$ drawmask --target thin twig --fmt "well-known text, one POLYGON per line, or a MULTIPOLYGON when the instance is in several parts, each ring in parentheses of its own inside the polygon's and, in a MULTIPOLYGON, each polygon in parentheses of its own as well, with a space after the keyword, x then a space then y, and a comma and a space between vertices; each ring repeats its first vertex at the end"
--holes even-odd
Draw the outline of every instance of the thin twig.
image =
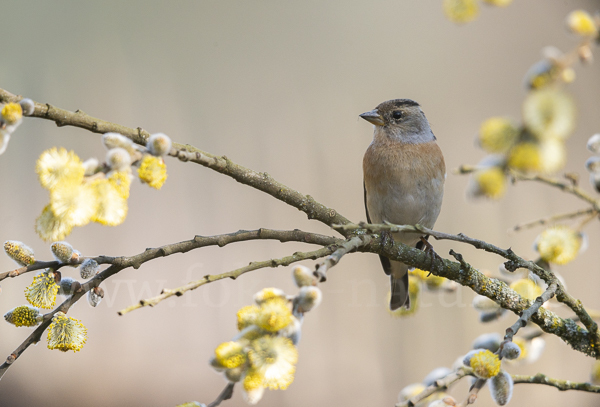
POLYGON ((329 246, 310 252, 297 252, 289 256, 283 258, 252 262, 247 266, 240 268, 218 275, 207 275, 198 280, 187 283, 185 285, 172 289, 163 289, 160 295, 150 298, 141 300, 137 303, 118 311, 118 315, 123 315, 140 308, 148 306, 152 307, 172 296, 182 296, 185 292, 193 290, 203 285, 227 278, 235 279, 241 275, 250 271, 268 267, 273 267, 286 266, 292 263, 308 259, 314 259, 321 258, 330 254, 335 250, 335 246, 329 246))
POLYGON ((394 407, 413 407, 431 395, 437 392, 446 390, 453 384, 466 376, 471 375, 471 369, 465 367, 461 367, 458 369, 450 373, 443 378, 437 380, 431 385, 424 389, 422 392, 406 401, 397 403, 394 407))
POLYGON ((7 278, 13 278, 29 272, 43 269, 50 268, 57 270, 61 267, 68 264, 61 263, 57 261, 37 261, 30 265, 6 272, 0 273, 0 281, 1 281, 7 278))
POLYGON ((465 407, 468 405, 475 403, 476 400, 478 396, 479 391, 482 389, 485 384, 487 380, 482 378, 478 378, 475 382, 471 387, 469 391, 469 393, 464 401, 458 404, 457 407, 465 407))
POLYGON ((513 338, 519 330, 521 328, 526 326, 528 322, 535 313, 537 313, 540 308, 543 304, 554 296, 557 289, 557 283, 552 283, 546 290, 543 294, 536 298, 536 299, 530 307, 524 311, 514 324, 510 327, 506 329, 506 333, 504 339, 506 341, 512 341, 513 338))
POLYGON ((576 231, 581 232, 587 224, 594 220, 598 215, 598 213, 594 211, 580 222, 575 229, 576 231))
POLYGON ((320 282, 326 281, 326 275, 327 271, 338 263, 344 255, 368 244, 371 242, 371 236, 354 236, 338 246, 338 248, 322 262, 317 265, 314 274, 318 278, 320 282))
POLYGON ((538 226, 542 226, 554 223, 559 221, 577 218, 586 215, 597 214, 597 211, 593 208, 586 209, 582 209, 572 212, 564 213, 551 216, 520 224, 516 225, 508 231, 517 232, 523 230, 532 228, 538 226))
POLYGON ((540 175, 528 175, 512 171, 512 174, 514 181, 537 181, 556 188, 573 195, 590 204, 596 212, 600 212, 600 201, 594 198, 585 191, 571 182, 563 182, 556 179, 540 175))
POLYGON ((222 401, 228 400, 232 397, 235 384, 234 382, 229 382, 224 389, 214 401, 210 403, 207 407, 216 407, 220 405, 222 401))
POLYGON ((562 380, 550 378, 543 374, 539 373, 533 376, 521 375, 511 375, 515 384, 522 384, 526 383, 533 384, 541 384, 554 387, 561 391, 576 390, 596 393, 600 393, 600 386, 591 384, 586 382, 573 382, 569 380, 562 380))

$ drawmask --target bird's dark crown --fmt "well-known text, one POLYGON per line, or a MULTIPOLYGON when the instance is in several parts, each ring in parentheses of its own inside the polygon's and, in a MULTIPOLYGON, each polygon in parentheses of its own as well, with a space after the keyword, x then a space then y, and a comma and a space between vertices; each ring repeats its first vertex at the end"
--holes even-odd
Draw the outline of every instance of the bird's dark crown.
POLYGON ((408 106, 420 106, 418 103, 410 99, 393 99, 395 100, 390 100, 382 103, 376 108, 385 107, 396 108, 408 106))

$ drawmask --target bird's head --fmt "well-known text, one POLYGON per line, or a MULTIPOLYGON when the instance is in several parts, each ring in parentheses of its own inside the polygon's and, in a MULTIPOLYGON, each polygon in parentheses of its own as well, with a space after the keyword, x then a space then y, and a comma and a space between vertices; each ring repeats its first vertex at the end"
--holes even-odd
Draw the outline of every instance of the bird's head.
POLYGON ((381 134, 386 137, 398 139, 405 142, 424 142, 434 140, 435 138, 432 133, 427 120, 418 103, 409 99, 396 99, 384 102, 380 104, 374 109, 368 112, 361 114, 360 117, 375 125, 375 134, 381 134))

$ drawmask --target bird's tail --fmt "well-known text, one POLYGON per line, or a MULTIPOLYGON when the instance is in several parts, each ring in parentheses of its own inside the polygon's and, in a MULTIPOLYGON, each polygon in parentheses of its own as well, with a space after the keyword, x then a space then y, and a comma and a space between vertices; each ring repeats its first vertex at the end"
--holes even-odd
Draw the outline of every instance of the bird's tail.
POLYGON ((398 309, 403 306, 407 309, 410 309, 408 266, 400 262, 391 261, 391 266, 392 272, 390 273, 391 287, 390 309, 393 311, 398 309))

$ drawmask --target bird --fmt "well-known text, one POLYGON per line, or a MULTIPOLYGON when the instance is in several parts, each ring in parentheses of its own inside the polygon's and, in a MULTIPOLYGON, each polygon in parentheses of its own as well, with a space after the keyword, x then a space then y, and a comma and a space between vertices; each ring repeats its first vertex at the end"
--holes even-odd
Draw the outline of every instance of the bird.
MULTIPOLYGON (((444 157, 427 120, 419 104, 411 99, 396 99, 382 102, 374 109, 358 116, 374 125, 374 133, 373 140, 367 149, 363 159, 364 189, 364 201, 368 223, 378 224, 387 222, 402 225, 421 225, 432 229, 441 210, 446 173, 444 157)), ((386 274, 390 276, 391 284, 391 297, 389 306, 392 311, 404 307, 410 309, 408 265, 380 255, 380 260, 386 274)), ((412 247, 432 249, 420 233, 406 233, 398 232, 384 235, 412 247)))

